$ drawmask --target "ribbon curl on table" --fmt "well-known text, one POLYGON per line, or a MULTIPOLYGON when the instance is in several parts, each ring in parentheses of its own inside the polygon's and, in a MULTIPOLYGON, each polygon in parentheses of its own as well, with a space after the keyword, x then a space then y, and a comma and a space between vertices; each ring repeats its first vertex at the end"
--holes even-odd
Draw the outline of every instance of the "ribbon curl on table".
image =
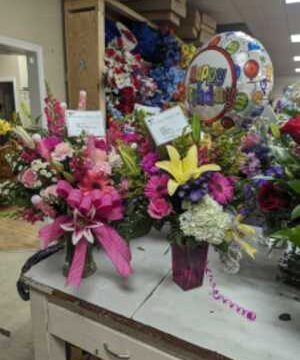
POLYGON ((65 199, 68 206, 72 212, 72 215, 63 215, 58 217, 50 224, 45 226, 40 230, 39 234, 45 248, 51 243, 60 238, 67 232, 72 233, 72 242, 75 247, 75 250, 67 280, 68 285, 73 285, 80 286, 83 274, 86 256, 89 243, 93 244, 96 239, 103 248, 117 270, 122 277, 126 278, 132 273, 131 262, 131 253, 128 245, 125 241, 107 222, 122 219, 122 212, 121 197, 113 187, 109 193, 98 190, 94 190, 88 194, 84 194, 80 189, 74 189, 70 184, 65 181, 58 181, 57 192, 59 196, 65 199))

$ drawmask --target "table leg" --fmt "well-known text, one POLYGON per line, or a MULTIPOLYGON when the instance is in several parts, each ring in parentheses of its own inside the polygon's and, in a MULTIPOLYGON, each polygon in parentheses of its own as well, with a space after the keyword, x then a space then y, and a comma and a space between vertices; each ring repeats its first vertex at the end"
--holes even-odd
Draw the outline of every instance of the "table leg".
POLYGON ((35 360, 66 360, 66 353, 65 342, 49 333, 48 330, 48 305, 46 296, 31 288, 30 294, 31 300, 31 313, 33 328, 33 339, 35 355, 35 360))

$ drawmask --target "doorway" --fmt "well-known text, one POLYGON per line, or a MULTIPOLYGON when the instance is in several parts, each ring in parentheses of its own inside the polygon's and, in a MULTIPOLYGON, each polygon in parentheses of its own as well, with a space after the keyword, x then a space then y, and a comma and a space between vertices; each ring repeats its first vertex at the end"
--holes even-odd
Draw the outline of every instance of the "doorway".
POLYGON ((43 55, 42 48, 38 45, 0 35, 0 117, 4 118, 8 120, 12 119, 12 114, 17 113, 20 117, 25 127, 40 126, 45 126, 46 122, 43 114, 44 100, 46 92, 45 89, 45 81, 43 63, 43 55), (38 122, 34 121, 38 119, 38 122))
POLYGON ((10 81, 5 81, 0 78, 0 118, 3 119, 11 119, 16 111, 16 89, 15 82, 14 80, 10 81))

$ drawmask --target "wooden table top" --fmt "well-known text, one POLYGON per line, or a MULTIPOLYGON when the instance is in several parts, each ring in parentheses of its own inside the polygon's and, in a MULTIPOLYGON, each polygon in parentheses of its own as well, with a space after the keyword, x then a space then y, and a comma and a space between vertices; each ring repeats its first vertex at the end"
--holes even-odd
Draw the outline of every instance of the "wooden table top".
POLYGON ((265 248, 260 252, 255 261, 244 257, 241 270, 238 275, 230 275, 223 272, 218 258, 213 249, 209 252, 209 267, 213 270, 214 276, 222 293, 241 305, 256 312, 257 320, 251 323, 223 304, 212 299, 208 281, 200 288, 186 292, 182 291, 171 279, 170 269, 171 265, 170 252, 162 234, 154 233, 141 239, 133 240, 132 245, 134 274, 126 282, 119 278, 112 265, 102 251, 96 252, 95 257, 98 269, 95 275, 83 281, 79 290, 65 286, 65 280, 61 271, 64 259, 63 253, 54 255, 32 268, 25 276, 31 286, 52 296, 60 294, 90 305, 94 308, 125 319, 131 328, 146 329, 144 336, 145 342, 148 335, 161 336, 162 341, 168 340, 182 347, 191 346, 192 351, 199 348, 203 359, 262 360, 295 360, 299 358, 300 346, 300 292, 276 281, 276 276, 278 255, 267 257, 265 248), (292 321, 281 321, 278 316, 284 313, 290 314, 292 321))

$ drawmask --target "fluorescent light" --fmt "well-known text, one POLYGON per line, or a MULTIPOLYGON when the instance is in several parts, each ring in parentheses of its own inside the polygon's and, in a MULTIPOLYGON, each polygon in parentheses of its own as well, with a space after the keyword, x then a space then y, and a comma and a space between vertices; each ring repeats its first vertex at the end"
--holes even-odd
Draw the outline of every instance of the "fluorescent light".
POLYGON ((300 73, 300 68, 295 68, 295 72, 300 73))
POLYGON ((300 1, 300 0, 285 0, 286 4, 299 3, 300 1))
POLYGON ((296 43, 300 42, 300 34, 293 34, 289 37, 291 37, 291 41, 292 43, 296 43))
POLYGON ((300 56, 294 56, 293 59, 295 62, 299 62, 300 60, 300 56))

